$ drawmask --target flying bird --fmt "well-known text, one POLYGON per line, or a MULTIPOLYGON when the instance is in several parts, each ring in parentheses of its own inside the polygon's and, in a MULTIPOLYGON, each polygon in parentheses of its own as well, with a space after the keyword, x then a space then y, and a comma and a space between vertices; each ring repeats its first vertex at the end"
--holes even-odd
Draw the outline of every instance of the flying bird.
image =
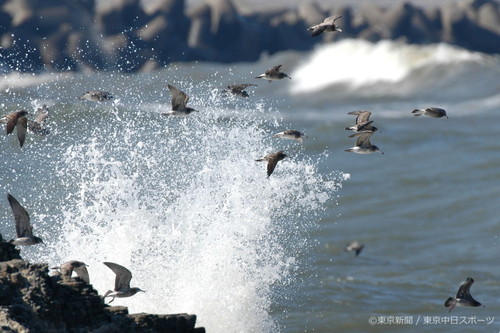
POLYGON ((356 256, 357 256, 360 254, 364 247, 365 246, 357 241, 353 241, 349 243, 348 243, 345 248, 345 251, 354 251, 356 256))
POLYGON ((352 152, 360 154, 366 154, 378 152, 382 154, 385 154, 376 146, 371 144, 370 142, 370 138, 374 132, 370 131, 362 131, 349 136, 350 138, 353 137, 357 137, 356 142, 354 147, 344 150, 347 152, 352 152))
POLYGON ((263 161, 267 161, 268 162, 267 167, 267 176, 269 177, 273 172, 278 162, 288 156, 281 151, 277 151, 279 152, 271 153, 259 159, 255 160, 259 162, 263 161))
POLYGON ((483 305, 477 301, 471 296, 470 292, 470 288, 474 282, 473 278, 468 277, 465 282, 461 284, 457 293, 455 297, 449 297, 445 302, 445 307, 450 308, 449 313, 457 306, 461 306, 478 307, 483 305))
POLYGON ((21 147, 23 146, 26 138, 27 126, 27 120, 26 115, 30 114, 24 110, 19 110, 21 111, 16 111, 8 114, 1 119, 0 120, 1 123, 6 123, 6 134, 8 135, 13 132, 14 128, 16 128, 17 134, 18 139, 21 147))
POLYGON ((371 113, 372 112, 360 110, 362 111, 354 111, 347 113, 350 115, 356 115, 355 125, 350 127, 346 127, 345 130, 351 130, 355 132, 367 131, 371 131, 374 132, 378 130, 378 128, 374 126, 370 125, 374 122, 369 120, 371 113))
POLYGON ((308 138, 305 134, 300 132, 296 130, 286 130, 284 131, 273 135, 273 138, 281 138, 293 140, 303 143, 303 138, 308 138))
POLYGON ((122 266, 115 263, 109 262, 104 262, 104 264, 110 268, 116 275, 115 280, 115 286, 113 291, 109 290, 105 293, 104 298, 108 297, 112 297, 110 304, 116 297, 120 298, 129 297, 134 295, 138 292, 146 292, 136 287, 130 287, 130 282, 132 278, 131 272, 126 268, 122 266))
POLYGON ((317 24, 313 25, 306 30, 311 31, 311 36, 314 37, 318 36, 324 32, 325 31, 335 31, 342 32, 342 29, 341 29, 335 25, 335 21, 342 17, 343 16, 332 16, 325 18, 322 23, 317 24))
POLYGON ((32 133, 38 135, 45 135, 49 134, 49 130, 45 128, 42 126, 43 124, 49 116, 49 111, 48 106, 44 104, 41 108, 38 108, 35 114, 35 119, 33 120, 28 120, 28 130, 32 133))
POLYGON ((10 243, 14 245, 20 245, 24 246, 37 244, 39 243, 43 243, 42 239, 38 237, 33 235, 32 227, 30 223, 30 219, 29 215, 22 205, 10 194, 8 194, 8 200, 12 210, 14 217, 16 226, 16 230, 17 238, 10 240, 10 243))
POLYGON ((90 280, 88 272, 86 267, 89 266, 84 263, 80 261, 75 260, 71 260, 67 262, 66 262, 59 266, 55 267, 51 267, 51 269, 56 269, 60 271, 62 276, 65 278, 71 278, 72 272, 74 271, 77 275, 79 277, 83 280, 88 284, 90 284, 90 280))
POLYGON ((433 118, 440 118, 444 117, 448 118, 446 111, 444 109, 435 107, 428 107, 430 108, 420 109, 416 109, 411 112, 416 116, 424 115, 433 118))
POLYGON ((171 99, 172 109, 167 112, 161 113, 161 115, 168 116, 186 116, 190 114, 190 113, 194 111, 199 112, 191 107, 186 106, 189 100, 189 96, 172 85, 168 84, 168 88, 171 94, 171 99))
POLYGON ((286 77, 290 79, 292 78, 288 76, 288 75, 282 72, 280 72, 280 67, 281 69, 282 65, 277 65, 267 70, 265 73, 258 76, 255 78, 268 80, 269 84, 270 83, 274 80, 280 80, 286 77))
POLYGON ((87 100, 91 101, 102 102, 110 100, 114 98, 111 94, 112 93, 104 91, 96 90, 92 90, 88 91, 84 94, 82 96, 78 97, 78 99, 83 100, 87 100))
POLYGON ((236 85, 229 85, 227 86, 227 90, 222 91, 225 92, 229 92, 237 96, 242 97, 249 97, 249 96, 248 92, 243 89, 246 89, 247 87, 254 86, 258 86, 255 84, 240 84, 236 85))

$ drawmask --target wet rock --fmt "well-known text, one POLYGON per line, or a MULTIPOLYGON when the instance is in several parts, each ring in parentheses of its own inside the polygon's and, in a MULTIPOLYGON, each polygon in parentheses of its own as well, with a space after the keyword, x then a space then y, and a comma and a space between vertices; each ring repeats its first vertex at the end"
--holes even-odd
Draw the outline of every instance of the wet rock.
MULTIPOLYGON (((196 316, 186 314, 164 315, 138 314, 129 314, 126 307, 110 307, 104 304, 102 298, 93 287, 78 278, 62 279, 60 275, 49 276, 47 264, 33 264, 21 259, 12 259, 0 262, 0 322, 2 332, 78 332, 148 332, 185 333, 204 332, 202 328, 195 329, 196 316)), ((2 258, 18 257, 10 244, 5 242, 0 242, 0 247, 2 258)))

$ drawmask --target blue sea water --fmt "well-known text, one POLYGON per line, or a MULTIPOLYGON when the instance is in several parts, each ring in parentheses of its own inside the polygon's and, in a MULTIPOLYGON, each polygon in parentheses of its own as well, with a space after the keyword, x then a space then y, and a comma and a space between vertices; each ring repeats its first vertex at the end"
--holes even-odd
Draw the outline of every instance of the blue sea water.
MULTIPOLYGON (((3 192, 13 194, 29 211, 35 231, 48 245, 21 249, 23 257, 31 261, 48 261, 51 266, 74 258, 88 263, 92 285, 102 293, 112 287, 114 275, 102 262, 113 261, 128 267, 133 273, 132 284, 147 292, 115 301, 135 312, 170 313, 193 312, 208 332, 500 332, 498 260, 500 226, 496 209, 500 192, 498 127, 500 104, 500 58, 444 45, 413 46, 386 41, 375 43, 346 39, 305 52, 286 52, 262 58, 259 62, 224 65, 212 63, 177 63, 153 73, 77 73, 7 74, 0 81, 3 114, 22 108, 32 111, 46 103, 52 112, 47 124, 51 133, 44 137, 29 135, 22 150, 14 135, 4 136, 0 162, 0 181, 3 192), (344 129, 355 121, 347 112, 368 109, 379 131, 371 139, 385 154, 358 155, 343 151, 355 143, 344 129), (159 114, 171 107, 167 82, 190 94, 189 105, 200 111, 185 118, 165 118, 159 114), (456 308, 450 314, 443 304, 469 275, 476 280, 470 292, 485 308, 456 308), (253 160, 280 149, 288 155, 267 180, 265 165, 253 160), (221 96, 220 90, 233 83, 256 83, 248 99, 221 96), (293 79, 270 83, 253 78, 277 63, 293 79), (114 102, 94 103, 75 98, 90 89, 109 90, 115 97, 114 102), (412 116, 411 110, 435 105, 447 109, 449 120, 412 116), (292 127, 308 134, 304 144, 273 138, 273 134, 292 127), (359 257, 344 251, 344 245, 354 239, 366 245, 359 257)), ((14 236, 13 219, 7 200, 0 201, 0 231, 7 239, 14 236)))

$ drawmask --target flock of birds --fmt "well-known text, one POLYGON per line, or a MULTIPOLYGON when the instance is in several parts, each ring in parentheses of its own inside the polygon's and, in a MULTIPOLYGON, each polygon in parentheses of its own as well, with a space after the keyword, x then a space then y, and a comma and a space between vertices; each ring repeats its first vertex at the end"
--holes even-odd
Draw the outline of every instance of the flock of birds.
MULTIPOLYGON (((50 132, 43 124, 50 114, 46 104, 37 110, 33 121, 27 118, 28 112, 24 110, 12 112, 0 119, 0 123, 6 124, 6 131, 7 135, 11 134, 16 127, 20 147, 24 145, 27 132, 37 135, 45 135, 50 132)), ((349 138, 356 138, 355 145, 344 151, 360 154, 380 153, 385 154, 375 145, 371 144, 370 139, 377 130, 370 118, 372 112, 361 110, 347 113, 356 116, 355 125, 344 128, 354 132, 349 138)), ((14 216, 17 238, 11 240, 10 244, 24 246, 43 243, 42 239, 33 235, 33 229, 28 212, 12 195, 8 194, 8 200, 14 216)), ((113 290, 108 290, 102 298, 111 297, 110 304, 115 298, 128 297, 144 291, 136 287, 130 287, 132 275, 128 269, 118 264, 110 262, 103 263, 115 273, 115 285, 113 290)), ((168 88, 171 94, 171 110, 160 114, 164 116, 187 116, 193 112, 200 112, 187 106, 189 95, 168 83, 168 88)), ((455 297, 451 297, 446 300, 445 306, 451 310, 457 306, 470 306, 475 307, 483 306, 470 295, 470 288, 474 281, 470 276, 465 282, 461 284, 455 297)), ((90 280, 86 264, 76 260, 72 260, 52 268, 58 270, 63 279, 70 279, 74 271, 84 282, 89 284, 90 280)), ((325 31, 343 31, 334 24, 341 16, 326 17, 321 23, 308 27, 312 37, 318 36, 325 31)), ((277 151, 255 160, 256 162, 267 161, 267 177, 272 174, 278 162, 288 156, 282 151, 277 151)), ((291 77, 281 71, 282 64, 270 68, 255 78, 266 80, 270 82, 291 77)), ((110 92, 97 90, 89 90, 78 99, 99 102, 105 102, 114 98, 110 92)), ((433 118, 448 117, 444 109, 436 107, 429 107, 424 109, 416 109, 411 112, 416 116, 424 115, 433 118)), ((302 144, 304 139, 309 137, 297 130, 287 130, 273 135, 273 137, 294 140, 302 144)), ((229 85, 222 93, 229 93, 241 97, 250 97, 245 89, 256 84, 243 83, 245 84, 229 85)), ((352 241, 345 247, 345 251, 353 251, 357 257, 365 246, 357 241, 352 241)))

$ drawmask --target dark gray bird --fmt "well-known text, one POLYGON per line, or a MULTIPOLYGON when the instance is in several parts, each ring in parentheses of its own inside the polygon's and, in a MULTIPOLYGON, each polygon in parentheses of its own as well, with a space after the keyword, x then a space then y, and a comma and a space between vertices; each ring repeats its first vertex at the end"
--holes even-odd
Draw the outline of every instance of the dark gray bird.
POLYGON ((42 239, 33 235, 32 227, 30 223, 30 219, 29 215, 25 209, 21 205, 11 194, 8 194, 8 200, 12 210, 14 217, 16 226, 16 230, 17 238, 10 240, 10 243, 14 245, 20 245, 24 246, 37 244, 39 243, 43 243, 42 239))
POLYGON ((311 31, 311 36, 314 37, 318 36, 324 32, 325 31, 335 31, 342 32, 342 29, 341 29, 335 25, 335 21, 342 17, 343 16, 332 16, 325 18, 322 23, 317 24, 313 25, 306 30, 311 31))
POLYGON ((371 144, 370 142, 370 138, 374 132, 370 131, 362 131, 349 136, 350 138, 355 137, 357 137, 356 141, 355 146, 345 150, 347 152, 352 152, 360 154, 366 154, 378 152, 382 154, 385 154, 376 146, 371 144))
POLYGON ((349 243, 348 243, 345 248, 345 251, 354 251, 356 256, 357 256, 360 254, 364 247, 365 246, 357 241, 353 241, 349 243))
POLYGON ((115 286, 113 291, 109 290, 105 293, 104 298, 108 297, 112 297, 110 304, 116 297, 120 298, 129 297, 134 295, 138 292, 146 292, 136 287, 130 287, 130 282, 132 278, 131 272, 126 268, 122 266, 115 263, 109 262, 104 262, 104 264, 110 268, 116 275, 115 280, 115 286))
POLYGON ((38 108, 35 114, 35 118, 32 122, 32 120, 28 120, 28 130, 32 133, 38 135, 45 135, 49 134, 49 130, 45 128, 42 126, 45 121, 49 116, 49 111, 48 106, 44 104, 41 108, 38 108))
POLYGON ((470 292, 470 288, 474 282, 473 278, 468 277, 465 282, 461 284, 457 293, 455 297, 449 297, 445 302, 445 307, 450 308, 449 313, 457 306, 461 306, 478 307, 483 305, 477 301, 471 296, 470 292))
POLYGON ((274 138, 281 138, 293 140, 303 143, 303 138, 308 138, 305 134, 300 132, 296 130, 286 130, 284 131, 273 135, 274 138))
POLYGON ((189 100, 189 96, 172 85, 168 84, 168 88, 171 94, 171 101, 172 107, 171 111, 160 113, 165 116, 186 116, 195 111, 198 112, 198 111, 192 108, 186 106, 189 100))
POLYGON ((258 76, 255 78, 268 80, 269 84, 270 83, 274 80, 280 80, 286 77, 290 79, 292 78, 288 76, 288 75, 282 72, 280 72, 280 67, 281 69, 282 65, 277 65, 267 70, 265 73, 258 76))
POLYGON ((237 96, 242 97, 249 97, 249 96, 248 92, 244 90, 246 88, 252 86, 258 86, 255 84, 239 84, 237 85, 231 85, 227 86, 227 90, 222 91, 225 92, 229 92, 237 96))
POLYGON ((370 116, 371 116, 371 112, 362 110, 358 111, 354 111, 347 113, 350 115, 356 115, 355 125, 350 127, 346 127, 345 130, 351 130, 355 132, 367 131, 371 131, 374 132, 378 130, 378 128, 374 126, 370 125, 374 122, 369 120, 370 116))
POLYGON ((430 108, 420 109, 416 109, 411 112, 416 116, 424 115, 433 118, 439 118, 444 117, 448 118, 448 117, 445 110, 441 108, 433 107, 428 107, 430 108))
POLYGON ((279 152, 271 153, 259 159, 255 160, 259 162, 263 161, 267 161, 268 162, 267 167, 267 176, 269 177, 273 172, 278 162, 288 156, 281 151, 277 151, 279 152))
POLYGON ((60 271, 62 276, 67 279, 71 278, 73 270, 82 280, 83 280, 88 284, 90 284, 90 280, 88 272, 86 267, 89 266, 84 263, 80 261, 75 260, 71 260, 67 262, 66 262, 61 265, 56 267, 52 267, 51 269, 56 269, 60 271))
POLYGON ((8 135, 13 132, 14 128, 16 128, 17 134, 18 139, 21 147, 22 147, 24 143, 26 138, 27 126, 27 120, 26 115, 30 114, 24 110, 19 110, 21 111, 16 111, 8 114, 1 119, 0 118, 0 123, 6 123, 6 134, 8 135))
POLYGON ((104 91, 96 90, 92 90, 88 91, 84 94, 82 96, 78 97, 78 99, 83 100, 87 100, 91 101, 102 102, 110 100, 114 98, 111 94, 112 93, 104 91))

